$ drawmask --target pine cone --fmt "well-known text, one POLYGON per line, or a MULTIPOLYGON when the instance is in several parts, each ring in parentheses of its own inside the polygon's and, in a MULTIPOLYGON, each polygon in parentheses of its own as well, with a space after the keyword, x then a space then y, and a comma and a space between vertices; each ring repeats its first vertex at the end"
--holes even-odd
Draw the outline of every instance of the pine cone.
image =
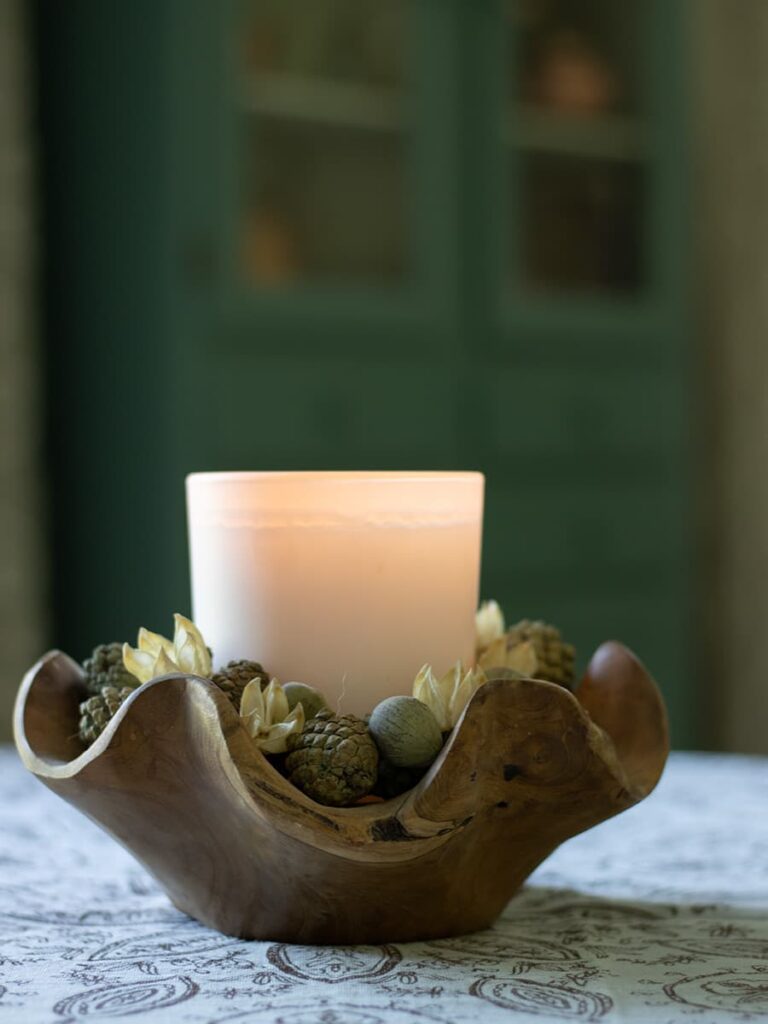
POLYGON ((212 681, 223 690, 239 713, 242 694, 248 683, 255 678, 260 678, 262 689, 269 683, 270 679, 269 675, 258 662, 242 659, 241 660, 231 661, 212 676, 212 681))
POLYGON ((123 665, 122 644, 117 642, 98 645, 84 662, 83 667, 85 674, 85 684, 90 694, 99 695, 104 687, 112 687, 118 689, 126 687, 137 687, 140 683, 123 665))
POLYGON ((87 745, 93 743, 101 733, 127 697, 134 692, 135 687, 124 687, 119 689, 115 687, 106 686, 101 689, 99 694, 92 696, 80 704, 79 737, 87 745))
POLYGON ((510 627, 506 635, 507 649, 528 641, 532 644, 538 664, 535 674, 535 678, 560 684, 568 689, 572 688, 574 676, 575 647, 562 641, 560 631, 555 627, 542 621, 532 621, 525 619, 510 627))
POLYGON ((364 722, 351 715, 337 716, 328 711, 323 711, 306 723, 301 734, 289 738, 289 753, 285 762, 285 768, 290 781, 314 800, 325 805, 344 806, 369 793, 376 782, 379 756, 377 748, 364 722))

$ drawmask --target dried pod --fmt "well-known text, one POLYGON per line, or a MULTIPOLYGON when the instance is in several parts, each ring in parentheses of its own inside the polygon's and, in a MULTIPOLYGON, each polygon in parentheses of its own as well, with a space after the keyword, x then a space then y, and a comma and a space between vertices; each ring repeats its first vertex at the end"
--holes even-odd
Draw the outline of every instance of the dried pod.
POLYGON ((305 718, 308 721, 324 710, 329 710, 326 701, 321 692, 306 684, 298 682, 289 682, 283 685, 283 691, 288 701, 288 705, 291 710, 300 702, 303 707, 305 718))
POLYGON ((443 745, 443 736, 439 723, 427 705, 414 697, 402 696, 393 696, 379 703, 370 715, 369 728, 381 755, 390 763, 399 768, 413 768, 427 766, 433 762, 443 745))

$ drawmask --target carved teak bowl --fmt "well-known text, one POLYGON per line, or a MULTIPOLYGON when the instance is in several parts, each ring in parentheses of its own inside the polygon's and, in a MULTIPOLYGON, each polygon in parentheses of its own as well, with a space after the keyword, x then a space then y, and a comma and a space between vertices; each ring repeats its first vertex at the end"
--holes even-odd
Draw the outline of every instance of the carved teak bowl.
POLYGON ((252 744, 228 698, 207 679, 174 675, 150 682, 129 697, 94 744, 85 750, 77 737, 78 704, 84 695, 81 669, 60 651, 47 654, 27 673, 18 696, 14 720, 16 746, 27 769, 128 848, 162 885, 176 906, 206 925, 235 936, 313 944, 379 943, 451 936, 488 927, 532 870, 564 840, 640 802, 658 783, 668 752, 667 714, 656 686, 640 662, 620 643, 601 645, 574 695, 553 683, 507 678, 500 669, 475 694, 434 765, 416 788, 389 802, 339 809, 318 805, 290 784, 252 744))

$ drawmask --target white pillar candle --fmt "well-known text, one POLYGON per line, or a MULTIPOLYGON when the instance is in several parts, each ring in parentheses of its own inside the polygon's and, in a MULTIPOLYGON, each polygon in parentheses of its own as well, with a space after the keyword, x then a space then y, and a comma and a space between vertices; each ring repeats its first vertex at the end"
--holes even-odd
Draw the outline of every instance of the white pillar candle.
POLYGON ((193 616, 214 653, 215 666, 240 657, 256 660, 282 682, 301 681, 321 689, 332 709, 363 715, 388 695, 410 693, 415 673, 427 661, 441 675, 459 658, 468 666, 473 664, 480 561, 484 479, 481 473, 244 472, 193 474, 186 479, 192 580, 193 616))

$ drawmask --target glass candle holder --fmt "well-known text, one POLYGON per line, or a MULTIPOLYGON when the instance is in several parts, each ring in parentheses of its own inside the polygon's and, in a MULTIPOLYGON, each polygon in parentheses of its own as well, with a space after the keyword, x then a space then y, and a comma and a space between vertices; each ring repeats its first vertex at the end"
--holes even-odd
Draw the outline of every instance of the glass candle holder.
POLYGON ((478 601, 484 483, 482 473, 403 472, 236 472, 192 474, 186 479, 194 618, 213 650, 216 667, 238 657, 256 660, 282 682, 300 681, 319 688, 335 711, 363 715, 388 695, 410 693, 414 676, 425 662, 441 675, 459 658, 469 667, 475 657, 475 613, 478 601))

